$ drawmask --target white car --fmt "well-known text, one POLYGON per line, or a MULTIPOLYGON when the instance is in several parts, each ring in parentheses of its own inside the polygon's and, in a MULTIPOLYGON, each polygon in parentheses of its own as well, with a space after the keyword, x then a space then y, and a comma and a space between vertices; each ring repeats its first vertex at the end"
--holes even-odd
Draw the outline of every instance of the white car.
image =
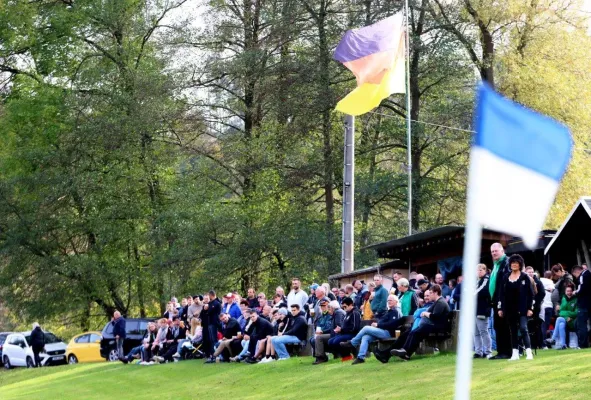
MULTIPOLYGON (((3 346, 2 360, 6 369, 9 369, 16 366, 22 366, 30 368, 35 366, 33 351, 30 345, 30 332, 25 332, 21 333, 13 333, 8 336, 3 346)), ((66 364, 65 352, 67 345, 61 341, 56 336, 49 332, 44 332, 45 336, 45 351, 40 353, 41 365, 45 366, 61 364, 66 364)))

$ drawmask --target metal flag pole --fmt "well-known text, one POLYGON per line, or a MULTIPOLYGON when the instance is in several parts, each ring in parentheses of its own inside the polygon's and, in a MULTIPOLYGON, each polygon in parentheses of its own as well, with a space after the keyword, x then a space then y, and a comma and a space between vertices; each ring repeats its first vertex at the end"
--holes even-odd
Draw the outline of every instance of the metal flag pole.
POLYGON ((408 184, 408 234, 412 236, 412 164, 411 141, 411 112, 410 89, 410 42, 409 38, 411 30, 409 26, 409 4, 408 0, 405 0, 406 38, 406 116, 407 138, 407 162, 408 184))
POLYGON ((341 269, 342 273, 352 272, 354 263, 354 171, 355 167, 354 154, 355 149, 354 138, 355 117, 351 115, 346 115, 345 120, 344 160, 343 185, 343 205, 342 228, 342 246, 341 269))

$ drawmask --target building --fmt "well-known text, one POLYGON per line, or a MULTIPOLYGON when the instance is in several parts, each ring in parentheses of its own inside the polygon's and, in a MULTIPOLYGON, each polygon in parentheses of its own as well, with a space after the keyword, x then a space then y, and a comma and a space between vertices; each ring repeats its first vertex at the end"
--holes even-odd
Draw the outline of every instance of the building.
POLYGON ((575 205, 566 219, 556 234, 546 248, 544 252, 548 260, 548 264, 551 265, 559 263, 569 270, 575 265, 580 265, 584 263, 591 267, 591 260, 589 254, 589 246, 591 243, 591 197, 582 197, 575 205))
MULTIPOLYGON (((376 251, 379 258, 384 260, 380 264, 348 273, 331 275, 329 278, 333 285, 342 287, 356 279, 363 279, 366 283, 370 281, 375 273, 380 273, 385 276, 384 286, 388 288, 392 285, 392 272, 398 271, 408 278, 412 270, 432 278, 440 272, 446 281, 462 274, 462 258, 464 242, 464 226, 444 226, 427 231, 369 246, 364 249, 376 251)), ((550 266, 544 254, 544 250, 554 236, 556 231, 550 230, 540 232, 538 246, 533 250, 527 249, 520 238, 484 229, 482 235, 481 261, 489 267, 493 266, 490 254, 490 246, 497 241, 504 246, 507 254, 519 253, 524 257, 526 264, 533 266, 537 271, 547 270, 550 266)))

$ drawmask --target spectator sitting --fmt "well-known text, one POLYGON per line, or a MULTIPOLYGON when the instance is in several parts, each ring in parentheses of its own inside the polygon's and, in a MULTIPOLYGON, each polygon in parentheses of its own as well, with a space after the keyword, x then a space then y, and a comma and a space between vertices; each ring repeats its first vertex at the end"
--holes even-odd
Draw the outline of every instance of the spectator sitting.
POLYGON ((418 290, 417 294, 419 298, 419 305, 423 306, 424 302, 424 295, 425 291, 429 289, 431 285, 430 284, 428 280, 424 279, 420 279, 417 283, 418 290))
POLYGON ((186 339, 186 329, 183 324, 181 327, 181 321, 179 316, 173 317, 172 325, 167 331, 166 343, 164 347, 166 350, 161 353, 162 355, 155 360, 159 362, 166 361, 173 361, 173 355, 178 353, 177 351, 179 343, 186 339))
MULTIPOLYGON (((395 332, 402 322, 402 315, 398 307, 398 297, 394 295, 389 295, 387 300, 388 310, 377 323, 376 321, 369 326, 363 327, 359 333, 350 341, 339 343, 343 347, 360 347, 356 358, 353 362, 353 365, 365 362, 365 358, 369 348, 369 344, 377 340, 391 338, 395 336, 395 332)), ((387 362, 388 358, 384 359, 378 359, 383 362, 387 362)))
POLYGON ((577 298, 573 295, 574 291, 573 285, 568 285, 565 290, 565 294, 562 299, 560 306, 559 316, 556 320, 555 324, 555 328, 551 339, 547 340, 546 343, 550 346, 556 343, 556 348, 561 350, 567 348, 567 327, 569 332, 576 332, 577 302, 577 298))
POLYGON ((342 302, 341 306, 346 313, 341 326, 337 324, 333 330, 334 336, 329 339, 328 344, 329 352, 336 354, 340 354, 344 357, 348 357, 350 353, 349 349, 341 347, 340 342, 345 342, 350 340, 357 335, 361 328, 361 316, 359 311, 358 311, 350 298, 345 298, 342 302))
POLYGON ((205 362, 207 363, 216 362, 219 356, 221 361, 222 360, 228 361, 239 348, 242 337, 240 326, 237 320, 226 313, 222 313, 219 318, 220 318, 222 325, 222 332, 223 338, 218 343, 218 345, 213 355, 213 362, 211 358, 205 362))
MULTIPOLYGON (((329 301, 336 300, 336 296, 331 290, 329 283, 323 283, 319 286, 323 287, 325 295, 325 296, 329 298, 329 301)), ((317 295, 317 298, 321 297, 317 295)))
POLYGON ((290 318, 290 324, 285 332, 271 338, 271 342, 277 354, 279 360, 284 360, 290 358, 285 346, 287 344, 298 344, 307 340, 307 324, 303 313, 300 308, 299 304, 294 303, 290 305, 292 318, 290 318))
MULTIPOLYGON (((242 332, 244 332, 246 326, 250 319, 250 309, 246 307, 242 309, 242 313, 240 317, 237 320, 240 326, 242 332)), ((247 306, 247 302, 243 300, 243 301, 247 306)))
POLYGON ((285 297, 278 293, 276 293, 273 298, 272 306, 273 310, 278 310, 282 308, 287 308, 287 302, 285 298, 285 297))
MULTIPOLYGON (((320 334, 317 331, 314 340, 314 346, 316 358, 313 365, 317 365, 328 361, 328 357, 326 355, 329 339, 337 335, 333 330, 338 326, 343 326, 343 322, 346 315, 345 311, 342 310, 340 304, 336 301, 332 301, 327 305, 328 313, 331 317, 331 328, 328 334, 324 331, 320 334)), ((335 358, 340 357, 340 352, 333 349, 331 349, 335 358)))
POLYGON ((251 309, 251 323, 245 332, 244 339, 248 341, 248 348, 246 362, 253 364, 258 362, 255 357, 257 353, 257 348, 259 341, 264 339, 273 334, 273 327, 271 323, 263 318, 260 318, 256 309, 251 309))
MULTIPOLYGON (((320 301, 320 308, 321 312, 318 316, 314 322, 315 332, 314 336, 310 339, 310 343, 314 352, 316 347, 316 342, 323 342, 320 346, 322 347, 322 355, 324 356, 324 341, 327 345, 330 338, 330 335, 333 328, 333 316, 329 313, 328 308, 329 302, 324 299, 320 301)), ((316 355, 316 361, 320 360, 318 354, 314 354, 316 355)))
POLYGON ((414 291, 410 287, 409 281, 405 278, 400 278, 397 283, 399 294, 400 292, 399 303, 401 308, 401 312, 403 316, 412 316, 413 314, 419 306, 419 301, 418 297, 414 291))
POLYGON ((260 316, 270 322, 271 322, 272 316, 272 311, 273 311, 272 307, 268 305, 264 305, 261 312, 260 316))
POLYGON ((310 316, 311 316, 313 321, 314 321, 321 315, 321 311, 320 304, 322 301, 326 301, 327 303, 331 301, 329 297, 326 296, 326 290, 323 286, 319 286, 315 291, 316 295, 316 301, 313 306, 313 308, 310 308, 310 316))
POLYGON ((356 291, 355 298, 353 299, 355 302, 355 306, 358 310, 362 310, 363 306, 363 302, 365 301, 364 297, 368 290, 367 286, 363 284, 361 280, 356 280, 352 283, 356 291))
POLYGON ((289 321, 287 309, 283 308, 274 313, 273 330, 273 334, 266 337, 266 339, 259 340, 259 347, 257 351, 257 355, 255 357, 259 362, 264 363, 275 361, 276 354, 274 348, 272 344, 271 338, 275 336, 279 336, 280 332, 282 335, 287 330, 289 321), (265 355, 263 358, 263 354, 265 355))
POLYGON ((431 332, 443 331, 446 327, 446 323, 449 312, 449 306, 445 300, 441 297, 441 289, 439 285, 432 285, 430 297, 435 302, 428 310, 421 313, 421 321, 418 328, 410 333, 402 349, 395 349, 391 351, 391 354, 399 357, 405 360, 409 360, 418 347, 421 341, 431 332))

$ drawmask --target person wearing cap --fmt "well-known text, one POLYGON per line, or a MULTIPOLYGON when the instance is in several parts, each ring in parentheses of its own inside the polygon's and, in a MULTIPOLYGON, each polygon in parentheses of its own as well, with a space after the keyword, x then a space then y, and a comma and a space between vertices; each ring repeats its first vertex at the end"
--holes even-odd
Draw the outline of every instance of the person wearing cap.
POLYGON ((224 301, 224 304, 222 308, 222 313, 224 313, 229 314, 231 318, 238 319, 242 314, 240 308, 236 302, 234 301, 235 297, 232 293, 228 293, 223 297, 224 301))
POLYGON ((331 332, 333 328, 333 316, 329 313, 328 308, 329 302, 326 298, 320 301, 320 313, 317 317, 314 323, 314 329, 315 335, 310 339, 310 343, 314 352, 316 356, 316 360, 322 359, 324 357, 324 350, 323 352, 324 343, 320 344, 322 356, 319 357, 318 352, 316 349, 316 343, 322 341, 327 343, 331 336, 331 332))
POLYGON ((421 307, 424 303, 424 294, 431 286, 428 280, 426 279, 419 279, 417 282, 418 291, 417 294, 420 300, 421 307))
POLYGON ((305 291, 301 290, 301 283, 299 278, 292 278, 292 289, 288 295, 287 299, 287 303, 290 308, 294 304, 298 304, 300 310, 304 310, 304 308, 308 300, 308 296, 305 291))

